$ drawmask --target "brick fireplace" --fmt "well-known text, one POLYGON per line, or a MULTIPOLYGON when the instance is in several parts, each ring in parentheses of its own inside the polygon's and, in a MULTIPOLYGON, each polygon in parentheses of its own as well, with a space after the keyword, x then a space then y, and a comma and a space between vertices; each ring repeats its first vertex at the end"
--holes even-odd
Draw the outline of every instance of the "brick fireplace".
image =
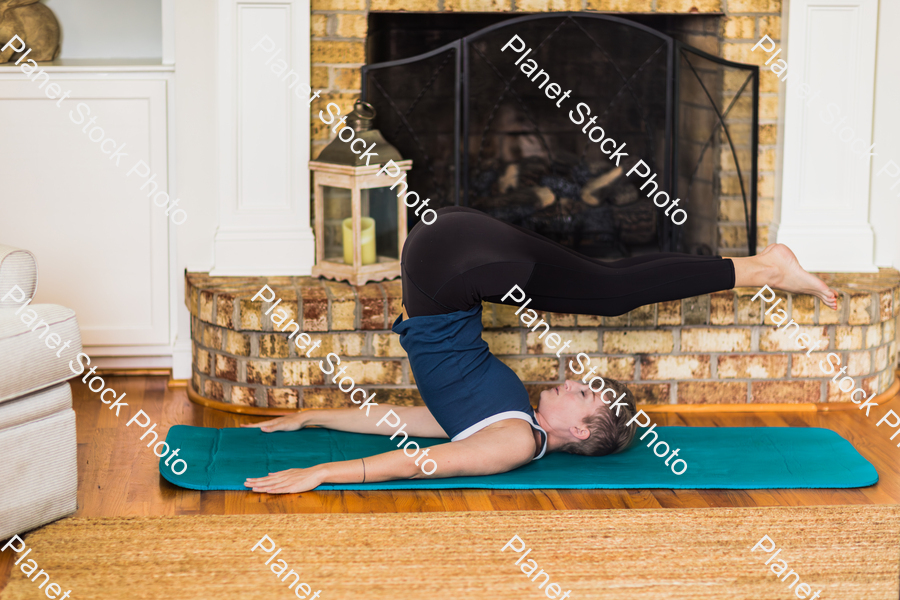
MULTIPOLYGON (((638 18, 661 17, 674 14, 691 14, 699 18, 683 28, 682 41, 729 60, 761 65, 766 59, 749 49, 764 33, 778 41, 781 36, 781 2, 777 0, 563 0, 487 0, 483 1, 433 0, 314 0, 312 4, 311 42, 312 66, 312 87, 325 90, 313 106, 313 116, 330 101, 347 110, 361 93, 360 69, 367 60, 367 35, 376 15, 370 14, 403 11, 434 14, 467 12, 514 15, 566 11, 582 11, 626 14, 638 18)), ((769 226, 774 216, 775 151, 777 124, 778 82, 771 70, 763 69, 760 83, 758 190, 758 246, 762 248, 769 243, 769 226)), ((726 168, 721 174, 718 208, 719 253, 733 256, 746 254, 747 239, 738 176, 726 168)), ((315 117, 311 126, 312 156, 317 156, 334 134, 315 117)), ((725 81, 726 89, 734 89, 736 82, 725 81)))
MULTIPOLYGON (((622 316, 601 318, 559 314, 546 315, 549 323, 565 339, 572 339, 571 354, 558 358, 518 322, 510 306, 484 305, 484 335, 493 352, 520 376, 534 399, 540 391, 573 376, 566 366, 576 352, 587 352, 603 374, 626 381, 640 403, 660 405, 703 404, 841 403, 848 399, 817 366, 829 351, 837 353, 853 378, 868 392, 885 393, 893 384, 897 357, 896 331, 900 325, 900 272, 885 268, 876 273, 849 273, 824 277, 839 293, 840 309, 833 313, 811 296, 783 295, 789 314, 812 339, 822 342, 820 351, 807 358, 765 323, 759 305, 749 300, 756 290, 741 289, 644 307, 622 316)), ((235 410, 272 411, 349 405, 347 397, 317 369, 318 360, 328 352, 338 353, 355 381, 387 403, 421 404, 407 359, 390 327, 401 307, 399 280, 355 286, 305 277, 212 277, 205 273, 185 273, 185 302, 191 314, 192 362, 191 397, 235 410), (304 331, 323 342, 312 358, 301 356, 264 314, 271 306, 250 299, 263 284, 269 284, 304 331)), ((767 57, 750 49, 763 34, 781 44, 781 0, 311 0, 311 86, 324 91, 311 107, 311 156, 315 159, 334 134, 316 117, 329 101, 337 103, 345 114, 361 93, 361 66, 381 59, 366 55, 370 27, 380 27, 384 13, 405 11, 426 14, 474 13, 515 16, 530 13, 577 11, 617 13, 649 20, 687 14, 682 41, 732 61, 762 65, 767 57)), ((758 248, 774 241, 776 152, 779 98, 779 82, 770 70, 761 68, 758 135, 758 248)), ((737 256, 746 251, 746 233, 738 178, 722 166, 717 194, 719 254, 737 256)), ((725 79, 726 92, 736 84, 725 79)))

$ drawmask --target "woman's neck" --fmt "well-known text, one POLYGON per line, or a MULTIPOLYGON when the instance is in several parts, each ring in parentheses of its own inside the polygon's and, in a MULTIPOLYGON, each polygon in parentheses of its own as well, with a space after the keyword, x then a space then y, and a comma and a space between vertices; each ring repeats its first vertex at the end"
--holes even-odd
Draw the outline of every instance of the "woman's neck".
MULTIPOLYGON (((547 438, 547 445, 546 452, 549 453, 554 451, 563 444, 553 434, 545 418, 535 409, 535 419, 537 423, 544 431, 547 438)), ((539 450, 540 452, 541 445, 540 432, 534 430, 539 450)))

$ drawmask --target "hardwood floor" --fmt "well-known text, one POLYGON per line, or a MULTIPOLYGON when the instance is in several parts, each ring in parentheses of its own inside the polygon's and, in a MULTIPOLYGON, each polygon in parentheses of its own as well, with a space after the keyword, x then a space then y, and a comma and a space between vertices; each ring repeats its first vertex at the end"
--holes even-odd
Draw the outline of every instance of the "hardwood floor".
MULTIPOLYGON (((135 425, 125 428, 126 414, 118 417, 77 379, 72 387, 77 418, 79 469, 78 516, 95 516, 325 512, 389 512, 704 507, 900 503, 900 451, 886 426, 876 429, 875 412, 868 420, 862 411, 786 413, 673 413, 653 415, 661 425, 716 426, 775 426, 822 427, 834 430, 850 441, 877 469, 881 480, 873 487, 851 490, 559 490, 519 491, 515 490, 327 491, 275 496, 233 491, 200 492, 179 488, 164 480, 158 473, 156 456, 139 440, 141 432, 135 425)), ((165 377, 117 377, 108 379, 108 385, 127 393, 131 414, 142 408, 164 431, 176 423, 213 427, 231 427, 263 418, 237 415, 204 408, 189 401, 184 389, 168 389, 165 377)), ((895 397, 888 406, 900 413, 900 401, 895 397)), ((879 407, 879 416, 887 408, 879 407)))
MULTIPOLYGON (((139 439, 142 430, 124 425, 140 408, 165 432, 171 425, 182 424, 211 427, 231 427, 263 417, 241 416, 201 407, 188 400, 185 389, 168 389, 166 377, 158 376, 104 377, 117 393, 126 392, 128 405, 119 418, 78 380, 73 380, 73 395, 77 421, 79 475, 78 484, 78 510, 74 516, 97 517, 103 516, 344 512, 357 513, 447 511, 477 511, 790 506, 849 504, 900 504, 900 451, 891 440, 888 427, 875 428, 875 413, 868 419, 862 411, 729 413, 655 413, 653 419, 661 425, 744 427, 766 426, 821 427, 834 430, 847 439, 875 466, 881 478, 876 485, 863 489, 732 490, 487 490, 316 491, 300 494, 270 496, 238 491, 194 491, 176 487, 159 476, 157 459, 139 439)), ((0 553, 0 591, 4 587, 11 568, 11 552, 0 553)), ((890 407, 900 414, 900 395, 877 408, 880 416, 890 407)))

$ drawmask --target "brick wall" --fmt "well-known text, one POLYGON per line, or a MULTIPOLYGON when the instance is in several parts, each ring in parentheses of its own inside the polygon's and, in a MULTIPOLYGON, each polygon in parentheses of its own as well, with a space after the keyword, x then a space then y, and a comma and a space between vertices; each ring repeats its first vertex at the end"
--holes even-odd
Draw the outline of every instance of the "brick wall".
MULTIPOLYGON (((514 307, 486 304, 483 315, 484 337, 493 352, 524 380, 534 401, 540 391, 574 377, 567 365, 577 352, 587 352, 598 374, 626 381, 639 402, 655 404, 845 402, 850 398, 819 370, 818 362, 833 350, 850 374, 869 393, 889 388, 897 361, 896 333, 900 320, 900 272, 884 269, 878 274, 824 276, 840 297, 839 311, 830 311, 811 296, 780 294, 791 316, 813 341, 822 341, 821 350, 808 357, 771 325, 764 325, 760 302, 750 300, 756 290, 745 288, 643 307, 617 318, 548 313, 544 316, 561 339, 573 341, 561 359, 534 333, 520 326, 514 307)), ((329 351, 338 354, 355 382, 388 403, 421 404, 406 356, 390 326, 401 310, 401 289, 399 280, 356 286, 304 277, 229 278, 189 272, 186 276, 186 303, 192 315, 193 365, 192 388, 203 397, 237 405, 311 408, 349 406, 348 396, 327 380, 317 364, 329 351), (250 299, 266 283, 282 301, 278 306, 322 344, 308 359, 264 314, 273 304, 250 299)))
MULTIPOLYGON (((723 15, 716 37, 718 49, 702 48, 730 60, 762 65, 767 58, 761 51, 750 53, 751 46, 764 34, 781 43, 781 0, 312 0, 311 47, 312 88, 325 91, 312 107, 314 117, 311 124, 312 156, 316 157, 335 135, 316 117, 328 102, 336 102, 344 113, 349 111, 360 92, 360 68, 365 62, 365 43, 368 11, 453 12, 507 12, 511 14, 534 12, 575 11, 650 13, 694 13, 723 15)), ((768 244, 769 224, 773 221, 775 174, 775 149, 777 128, 778 80, 766 66, 761 73, 759 126, 758 243, 761 249, 768 244)), ((742 255, 741 246, 746 246, 746 234, 743 224, 743 208, 737 176, 730 158, 723 147, 719 221, 720 253, 731 256, 742 255)), ((733 116, 749 115, 750 104, 734 108, 733 116)), ((725 89, 734 91, 740 84, 735 80, 727 80, 725 89)))

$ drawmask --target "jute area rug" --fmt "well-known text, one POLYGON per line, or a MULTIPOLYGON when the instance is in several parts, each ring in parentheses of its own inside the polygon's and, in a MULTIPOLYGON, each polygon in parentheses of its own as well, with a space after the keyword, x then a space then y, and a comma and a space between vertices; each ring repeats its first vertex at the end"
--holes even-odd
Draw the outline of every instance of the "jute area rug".
MULTIPOLYGON (((793 575, 784 583, 769 568, 784 560, 821 600, 897 600, 900 575, 900 506, 530 512, 139 517, 135 518, 65 519, 29 534, 25 539, 34 560, 75 599, 286 600, 306 595, 292 590, 272 570, 282 559, 321 600, 358 599, 540 599, 569 592, 570 599, 641 600, 675 599, 782 600, 798 597, 793 575), (531 560, 538 564, 535 583, 519 568, 531 560), (767 567, 764 562, 778 551, 769 543, 750 551, 767 534, 780 551, 767 567), (275 543, 250 552, 265 535, 275 543), (500 551, 516 535, 525 542, 500 551), (533 549, 519 564, 513 564, 529 548, 533 549), (264 562, 281 549, 268 566, 264 562), (548 572, 550 584, 538 572, 548 572)), ((21 600, 47 597, 15 566, 1 600, 21 600)))

